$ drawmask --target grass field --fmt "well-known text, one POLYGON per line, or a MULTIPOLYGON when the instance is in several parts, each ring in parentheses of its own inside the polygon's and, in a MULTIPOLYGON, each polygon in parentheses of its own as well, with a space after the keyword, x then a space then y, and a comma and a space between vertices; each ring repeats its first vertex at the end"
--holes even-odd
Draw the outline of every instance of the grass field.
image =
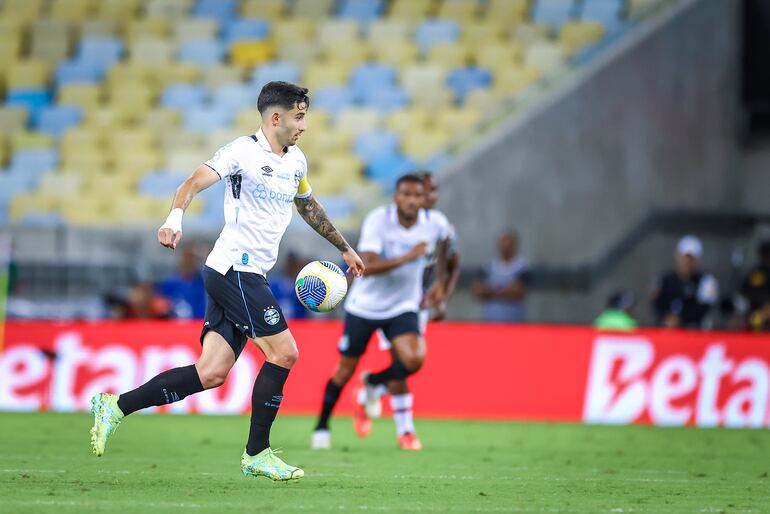
POLYGON ((0 414, 0 512, 45 512, 68 513, 97 512, 322 512, 380 511, 389 512, 702 512, 721 513, 770 512, 770 431, 710 430, 641 427, 603 427, 561 424, 494 423, 420 420, 417 426, 426 447, 421 453, 396 451, 391 420, 379 420, 370 438, 362 441, 354 436, 348 418, 334 420, 334 450, 316 453, 308 449, 312 418, 281 416, 273 429, 273 445, 284 447, 287 462, 304 467, 307 477, 298 483, 282 484, 242 476, 238 467, 249 419, 244 417, 134 416, 126 420, 109 444, 105 456, 98 459, 89 453, 90 414, 11 414, 0 414))

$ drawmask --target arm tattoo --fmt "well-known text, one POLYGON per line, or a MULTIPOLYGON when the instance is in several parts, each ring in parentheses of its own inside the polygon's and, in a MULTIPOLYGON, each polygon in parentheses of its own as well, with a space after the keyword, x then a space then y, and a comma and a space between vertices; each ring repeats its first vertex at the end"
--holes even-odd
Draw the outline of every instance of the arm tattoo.
POLYGON ((306 198, 295 198, 294 202, 298 212, 305 222, 340 251, 344 252, 351 248, 342 235, 334 226, 327 216, 325 210, 312 194, 306 198))

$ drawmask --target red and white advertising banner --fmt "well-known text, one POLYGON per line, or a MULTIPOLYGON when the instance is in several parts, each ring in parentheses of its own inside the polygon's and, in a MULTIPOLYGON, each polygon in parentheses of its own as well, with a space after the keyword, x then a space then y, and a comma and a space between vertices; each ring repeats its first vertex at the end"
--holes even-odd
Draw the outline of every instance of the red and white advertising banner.
MULTIPOLYGON (((428 352, 423 368, 408 380, 415 395, 415 411, 419 416, 560 421, 582 421, 590 423, 770 427, 770 336, 735 333, 643 330, 629 334, 599 332, 587 327, 437 323, 429 326, 427 337, 428 352)), ((0 356, 0 410, 88 410, 90 397, 98 391, 121 392, 132 389, 165 369, 194 363, 199 352, 200 322, 155 321, 82 323, 12 322, 6 326, 6 344, 0 356)), ((287 383, 281 413, 316 413, 320 406, 324 386, 334 369, 338 357, 336 346, 343 330, 340 321, 296 321, 289 323, 301 353, 287 383)), ((156 410, 175 412, 220 413, 245 413, 250 407, 252 386, 262 360, 260 352, 249 344, 223 386, 156 410)), ((389 363, 390 355, 372 341, 359 370, 379 370, 389 363)), ((336 413, 351 413, 355 379, 343 394, 336 413)))

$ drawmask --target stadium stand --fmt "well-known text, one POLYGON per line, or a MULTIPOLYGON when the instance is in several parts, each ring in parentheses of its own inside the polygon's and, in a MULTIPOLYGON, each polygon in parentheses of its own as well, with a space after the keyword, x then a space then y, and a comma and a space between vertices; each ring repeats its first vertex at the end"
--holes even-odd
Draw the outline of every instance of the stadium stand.
MULTIPOLYGON (((504 101, 510 101, 565 65, 583 62, 589 49, 634 23, 660 0, 0 0, 0 89, 4 97, 0 115, 0 219, 86 225, 125 224, 126 218, 156 222, 163 217, 159 200, 172 194, 173 184, 235 134, 253 131, 259 122, 254 103, 262 85, 271 80, 299 81, 312 89, 311 128, 300 143, 311 163, 312 186, 345 218, 351 215, 358 192, 376 187, 385 192, 398 174, 431 161, 504 101), (100 200, 103 188, 122 200, 111 206, 100 200)), ((205 204, 197 208, 201 226, 218 224, 221 213, 205 204)))

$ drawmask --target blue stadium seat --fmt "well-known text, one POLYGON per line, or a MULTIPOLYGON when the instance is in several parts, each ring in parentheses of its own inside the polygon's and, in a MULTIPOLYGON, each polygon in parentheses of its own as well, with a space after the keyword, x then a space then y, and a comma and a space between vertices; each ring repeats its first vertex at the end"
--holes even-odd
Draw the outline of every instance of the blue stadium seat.
POLYGON ((448 76, 446 83, 453 90, 456 103, 463 103, 468 93, 477 88, 485 88, 490 86, 492 82, 492 74, 488 69, 472 66, 454 69, 448 76))
POLYGON ((254 108, 259 94, 260 90, 251 85, 245 84, 226 84, 212 91, 211 98, 212 107, 228 109, 233 113, 244 108, 254 108))
POLYGON ((192 64, 201 67, 212 66, 224 62, 227 53, 227 49, 223 43, 217 40, 195 40, 185 41, 181 46, 178 53, 178 57, 181 62, 192 64))
POLYGON ((623 10, 623 4, 622 0, 585 0, 581 12, 581 19, 586 20, 599 21, 604 25, 607 32, 613 32, 623 28, 623 22, 621 18, 623 10))
POLYGON ((379 87, 396 85, 397 79, 397 70, 391 65, 379 63, 365 63, 355 68, 352 73, 349 82, 357 98, 361 98, 365 96, 367 90, 379 87))
POLYGON ((49 91, 40 89, 12 89, 7 92, 6 101, 6 106, 17 106, 25 108, 33 115, 38 110, 49 105, 51 100, 49 91))
POLYGON ((14 152, 8 171, 11 174, 17 174, 30 177, 32 184, 44 173, 56 168, 58 160, 58 155, 56 151, 52 149, 26 149, 14 152))
POLYGON ((409 96, 403 89, 398 86, 388 86, 369 89, 364 92, 363 96, 359 98, 359 102, 365 107, 368 107, 384 113, 389 113, 406 107, 409 103, 409 96))
POLYGON ((217 20, 220 24, 224 25, 233 20, 236 16, 237 0, 198 0, 193 9, 193 16, 211 18, 217 20))
POLYGON ((241 18, 231 22, 225 26, 224 37, 224 41, 229 45, 234 42, 248 40, 261 40, 267 37, 270 31, 270 21, 256 18, 241 18))
POLYGON ((384 4, 383 0, 341 0, 337 13, 339 17, 352 19, 362 23, 368 23, 381 16, 384 10, 384 4))
POLYGON ((190 108, 203 107, 207 99, 207 91, 203 85, 185 84, 173 84, 166 87, 161 95, 160 104, 163 107, 180 110, 190 108))
POLYGON ((157 197, 165 198, 173 195, 178 187, 184 179, 184 176, 163 171, 159 171, 149 173, 143 176, 139 184, 139 193, 143 195, 157 197))
POLYGON ((454 42, 459 38, 460 32, 460 27, 457 22, 450 20, 425 20, 418 25, 415 34, 415 41, 424 55, 430 50, 433 45, 442 42, 454 42))
POLYGON ((60 137, 66 130, 79 124, 84 116, 80 107, 72 105, 62 105, 44 108, 40 110, 37 116, 33 117, 33 126, 41 132, 48 133, 55 137, 60 137))
POLYGON ((187 132, 205 134, 230 128, 234 116, 230 109, 214 107, 197 107, 184 110, 183 115, 183 127, 187 132))
POLYGON ((255 68, 252 77, 252 83, 257 89, 261 89, 266 83, 273 81, 285 81, 295 83, 300 81, 301 72, 297 65, 291 62, 285 61, 272 61, 264 64, 255 68))
POLYGON ((575 5, 573 0, 538 0, 534 6, 532 13, 532 18, 534 22, 556 26, 560 26, 571 19, 574 15, 574 9, 575 5))
POLYGON ((327 214, 330 219, 344 219, 354 214, 355 206, 348 196, 342 195, 319 196, 319 201, 323 206, 327 214))
POLYGON ((330 86, 318 89, 312 97, 311 104, 313 107, 329 111, 333 113, 338 112, 345 108, 350 107, 353 103, 353 92, 349 87, 341 86, 330 86))
POLYGON ((87 36, 81 40, 78 51, 76 60, 84 62, 101 64, 103 71, 120 60, 123 53, 123 43, 119 38, 112 36, 87 36))
POLYGON ((8 169, 6 170, 0 170, 0 204, 7 205, 16 195, 29 191, 36 186, 39 181, 41 175, 47 171, 32 173, 24 173, 22 169, 8 169))
POLYGON ((106 68, 101 64, 95 61, 76 59, 62 62, 58 65, 55 74, 55 82, 58 87, 66 84, 75 82, 80 83, 99 83, 104 79, 106 68))
POLYGON ((379 161, 392 156, 398 153, 400 143, 400 139, 398 135, 394 133, 386 131, 372 131, 359 135, 355 140, 353 149, 357 157, 367 164, 379 161))
POLYGON ((393 191, 396 178, 415 169, 417 164, 407 157, 400 154, 393 154, 371 162, 367 167, 366 171, 369 178, 383 185, 386 191, 393 191))

